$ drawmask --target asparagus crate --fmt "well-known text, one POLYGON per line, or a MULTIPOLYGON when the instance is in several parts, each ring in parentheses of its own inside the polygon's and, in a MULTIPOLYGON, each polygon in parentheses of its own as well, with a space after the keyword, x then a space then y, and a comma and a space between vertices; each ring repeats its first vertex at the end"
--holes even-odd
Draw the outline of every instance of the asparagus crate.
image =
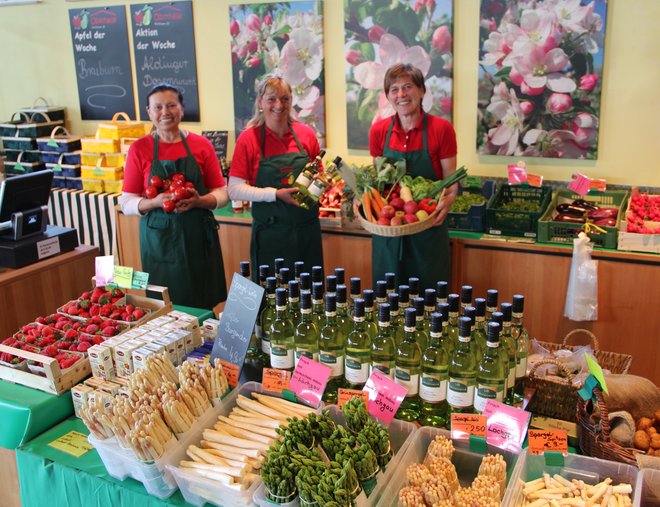
MULTIPOLYGON (((429 446, 436 436, 441 435, 449 439, 451 434, 446 430, 432 427, 423 427, 415 432, 407 449, 396 465, 385 477, 383 481, 385 485, 377 505, 379 507, 394 507, 398 506, 399 491, 406 486, 406 470, 410 465, 423 463, 429 446)), ((469 444, 467 440, 453 440, 455 450, 451 461, 455 465, 460 485, 468 485, 477 475, 483 455, 469 450, 469 444)), ((497 453, 502 455, 507 465, 507 484, 511 484, 518 459, 518 454, 507 451, 488 445, 488 453, 493 454, 497 453)), ((508 505, 504 501, 501 505, 508 505)))
POLYGON ((446 221, 449 229, 480 232, 485 231, 486 223, 486 211, 488 204, 492 201, 495 191, 495 182, 491 180, 487 180, 482 184, 481 189, 473 188, 464 188, 459 183, 459 190, 458 195, 474 194, 483 196, 484 200, 481 204, 474 204, 465 212, 449 212, 446 221))
POLYGON ((589 232, 590 239, 598 246, 616 250, 618 229, 624 213, 628 192, 624 191, 591 192, 586 195, 582 196, 567 189, 559 189, 546 211, 538 222, 538 241, 555 243, 572 244, 578 233, 584 229, 584 224, 563 222, 553 220, 557 214, 556 207, 561 204, 570 204, 574 201, 580 199, 593 204, 601 208, 614 209, 618 210, 615 226, 599 225, 606 232, 602 233, 595 229, 589 232))
MULTIPOLYGON (((569 481, 575 479, 590 485, 595 485, 606 479, 611 479, 613 485, 624 483, 632 485, 630 498, 632 499, 637 486, 638 474, 638 469, 630 465, 590 457, 571 454, 564 456, 564 466, 547 466, 544 455, 529 455, 526 450, 520 456, 506 492, 502 505, 507 506, 516 506, 524 504, 523 498, 524 494, 523 489, 526 482, 532 481, 543 477, 544 471, 551 476, 557 474, 569 481)), ((599 500, 595 505, 601 505, 599 500)), ((586 505, 594 505, 592 502, 586 505)))
POLYGON ((486 210, 486 230, 489 234, 527 237, 536 239, 537 233, 537 222, 547 208, 552 196, 552 191, 550 187, 535 187, 503 185, 497 191, 491 203, 486 210))

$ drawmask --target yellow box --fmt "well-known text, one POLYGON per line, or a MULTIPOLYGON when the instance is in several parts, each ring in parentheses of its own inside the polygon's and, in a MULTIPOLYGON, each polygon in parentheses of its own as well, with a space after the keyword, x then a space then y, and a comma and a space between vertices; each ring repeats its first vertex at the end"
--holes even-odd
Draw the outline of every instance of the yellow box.
POLYGON ((101 161, 100 165, 110 167, 123 167, 125 163, 125 156, 121 153, 95 153, 83 152, 81 155, 81 165, 96 166, 101 161))
POLYGON ((108 181, 104 181, 104 183, 105 191, 109 193, 120 194, 122 191, 123 184, 123 180, 119 180, 115 181, 107 180, 108 181))
POLYGON ((88 179, 111 180, 115 181, 123 179, 123 167, 88 166, 84 165, 81 168, 81 177, 84 179, 88 179))
POLYGON ((83 137, 81 140, 82 151, 89 153, 114 153, 119 152, 119 141, 111 139, 103 139, 95 137, 83 137))
POLYGON ((94 192, 104 192, 104 181, 95 179, 86 179, 82 178, 83 190, 94 192))
POLYGON ((115 114, 110 122, 101 122, 98 127, 97 134, 97 138, 110 139, 118 141, 122 138, 134 138, 143 136, 145 132, 145 125, 141 122, 131 120, 129 116, 123 112, 119 112, 115 114), (124 121, 118 121, 121 117, 124 121))

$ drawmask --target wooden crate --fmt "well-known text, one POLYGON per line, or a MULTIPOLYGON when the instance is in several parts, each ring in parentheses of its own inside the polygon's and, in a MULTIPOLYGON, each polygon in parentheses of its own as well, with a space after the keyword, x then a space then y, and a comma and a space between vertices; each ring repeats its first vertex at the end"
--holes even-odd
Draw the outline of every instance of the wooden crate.
POLYGON ((50 357, 6 346, 0 344, 0 352, 6 352, 18 357, 43 363, 46 377, 0 365, 0 379, 19 384, 53 394, 60 395, 65 392, 85 378, 91 375, 91 366, 87 357, 82 358, 64 372, 60 368, 57 360, 50 357))

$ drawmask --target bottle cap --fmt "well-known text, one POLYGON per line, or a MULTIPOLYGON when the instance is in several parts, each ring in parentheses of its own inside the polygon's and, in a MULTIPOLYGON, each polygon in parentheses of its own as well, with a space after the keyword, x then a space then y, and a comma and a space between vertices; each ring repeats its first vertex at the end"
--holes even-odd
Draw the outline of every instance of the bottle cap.
POLYGON ((399 311, 399 295, 396 293, 390 293, 387 295, 387 299, 390 306, 390 313, 399 311))
POLYGON ((471 321, 469 317, 460 317, 459 320, 459 336, 462 337, 467 337, 471 336, 471 321))
POLYGON ((324 290, 322 282, 313 282, 312 285, 312 298, 315 300, 321 300, 323 297, 324 290))
POLYGON ((316 158, 322 159, 325 156, 326 152, 324 149, 321 149, 319 153, 316 158))
POLYGON ((486 308, 486 299, 482 298, 476 298, 474 301, 476 310, 477 314, 476 312, 477 317, 483 317, 485 316, 486 308))
POLYGON ((410 293, 413 294, 419 294, 419 278, 415 277, 410 277, 408 281, 408 284, 410 289, 410 293))
POLYGON ((307 290, 301 290, 300 293, 300 303, 301 309, 311 309, 312 305, 311 291, 307 290))
POLYGON ((414 298, 413 298, 412 302, 413 308, 415 308, 417 315, 421 316, 424 315, 425 308, 424 307, 424 298, 418 297, 414 298))
POLYGON ((285 285, 288 284, 289 280, 291 280, 291 274, 289 268, 283 267, 279 270, 279 276, 281 284, 285 285))
POLYGON ((288 282, 289 296, 291 298, 299 298, 300 296, 300 289, 299 282, 296 280, 291 280, 288 282))
POLYGON ((436 297, 439 299, 446 299, 448 294, 448 282, 444 281, 438 281, 436 285, 436 297))
POLYGON ((347 290, 346 285, 340 284, 341 285, 337 285, 336 292, 337 299, 337 303, 338 303, 342 304, 347 302, 347 290))
POLYGON ((476 314, 477 312, 475 307, 469 306, 465 308, 464 313, 471 321, 471 325, 474 325, 476 321, 476 314))
POLYGON ((350 286, 350 294, 354 296, 360 295, 361 291, 361 279, 358 277, 352 277, 349 282, 350 286))
POLYGON ((311 290, 311 277, 310 273, 306 272, 302 272, 299 277, 300 281, 300 287, 301 291, 304 290, 311 290))
POLYGON ((382 280, 376 281, 375 294, 376 299, 381 299, 386 297, 387 291, 387 282, 382 280))
POLYGON ((442 318, 443 323, 444 322, 448 321, 449 315, 449 304, 445 302, 444 302, 436 304, 436 308, 437 312, 441 314, 442 318))
POLYGON ((313 266, 311 271, 312 277, 312 282, 323 282, 323 270, 322 266, 313 266))
POLYGON ((360 318, 364 317, 365 302, 366 301, 362 298, 359 298, 359 297, 353 300, 354 306, 353 311, 354 317, 360 318))
POLYGON ((438 333, 442 332, 442 325, 443 315, 438 312, 433 312, 430 316, 430 332, 434 333, 438 333))
POLYGON ((275 274, 279 273, 279 270, 284 267, 284 258, 275 258, 274 261, 275 274))
POLYGON ((436 304, 436 290, 431 288, 427 289, 425 289, 424 294, 425 306, 430 307, 434 307, 436 304))
POLYGON ((301 273, 304 271, 304 262, 302 261, 296 261, 294 264, 294 276, 295 278, 299 278, 301 273))
POLYGON ((453 293, 448 295, 448 299, 449 309, 450 312, 455 313, 459 311, 460 302, 460 298, 458 294, 453 293))
POLYGON ((494 289, 489 289, 487 292, 487 306, 493 308, 493 307, 497 307, 498 303, 498 290, 494 289))
POLYGON ((489 322, 487 329, 487 341, 492 343, 499 342, 500 329, 501 327, 499 323, 495 322, 489 322))
POLYGON ((336 292, 337 283, 337 279, 336 276, 332 275, 328 275, 326 278, 326 291, 330 293, 332 293, 336 292))
POLYGON ((362 298, 364 299, 365 303, 365 308, 372 308, 374 304, 374 294, 373 290, 369 289, 365 289, 362 293, 362 298))
POLYGON ((345 272, 344 268, 335 268, 334 273, 338 285, 344 285, 345 283, 345 272))
POLYGON ((409 295, 409 286, 405 285, 399 285, 398 290, 400 304, 407 304, 410 302, 409 295))
POLYGON ((326 312, 336 312, 336 307, 337 299, 335 294, 332 294, 326 293, 325 298, 325 308, 326 312))
POLYGON ((274 277, 267 277, 266 280, 266 286, 265 286, 267 294, 274 294, 276 289, 277 283, 277 279, 274 277))
POLYGON ((240 264, 240 275, 246 278, 250 278, 250 262, 248 261, 241 261, 240 264))
POLYGON ((503 321, 503 316, 502 312, 497 311, 492 313, 492 322, 495 322, 501 325, 503 321))
POLYGON ((517 294, 513 296, 513 312, 516 313, 523 313, 524 309, 524 295, 518 294, 517 294))
POLYGON ((263 264, 259 266, 259 281, 264 283, 269 274, 269 267, 267 264, 263 264))
POLYGON ((461 302, 465 304, 468 304, 472 302, 472 294, 473 290, 472 286, 468 285, 463 285, 461 288, 461 302))
POLYGON ((507 302, 505 302, 500 304, 500 309, 503 314, 503 322, 506 322, 511 321, 512 315, 512 304, 507 302))
POLYGON ((385 279, 387 286, 387 290, 390 291, 395 289, 396 285, 396 274, 391 272, 387 272, 386 274, 385 272, 385 279))
POLYGON ((404 323, 405 327, 415 327, 416 325, 416 321, 417 313, 415 309, 413 308, 406 308, 404 314, 404 323))
POLYGON ((287 303, 287 290, 284 288, 277 288, 276 291, 276 306, 285 306, 287 303))
POLYGON ((378 321, 381 322, 389 322, 390 320, 390 305, 387 303, 381 303, 378 308, 378 321))
POLYGON ((342 163, 342 158, 340 156, 336 156, 332 163, 339 167, 342 163))

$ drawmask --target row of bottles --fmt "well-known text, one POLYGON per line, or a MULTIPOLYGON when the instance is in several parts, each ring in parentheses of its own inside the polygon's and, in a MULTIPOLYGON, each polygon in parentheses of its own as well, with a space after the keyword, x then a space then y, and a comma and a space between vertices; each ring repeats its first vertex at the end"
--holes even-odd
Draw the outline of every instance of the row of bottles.
MULTIPOLYGON (((418 420, 422 425, 445 426, 451 412, 482 412, 488 399, 514 404, 518 402, 526 365, 529 342, 523 323, 524 296, 515 294, 512 303, 502 303, 498 309, 498 291, 489 289, 486 298, 472 299, 472 287, 463 285, 460 294, 447 294, 447 282, 438 282, 436 289, 426 289, 421 297, 417 297, 418 281, 410 278, 408 285, 395 286, 389 273, 385 280, 376 282, 375 290, 361 290, 360 278, 351 278, 347 294, 344 271, 340 268, 323 280, 322 268, 314 267, 311 274, 304 272, 302 263, 294 264, 293 277, 277 258, 275 276, 268 276, 268 266, 260 266, 259 278, 266 290, 265 303, 257 323, 246 361, 260 361, 263 366, 293 371, 300 357, 304 355, 331 368, 331 374, 323 400, 329 403, 336 402, 338 387, 362 389, 373 369, 378 369, 406 388, 408 393, 395 417, 406 420, 418 420)), ((241 263, 242 274, 249 277, 249 263, 241 263)))

